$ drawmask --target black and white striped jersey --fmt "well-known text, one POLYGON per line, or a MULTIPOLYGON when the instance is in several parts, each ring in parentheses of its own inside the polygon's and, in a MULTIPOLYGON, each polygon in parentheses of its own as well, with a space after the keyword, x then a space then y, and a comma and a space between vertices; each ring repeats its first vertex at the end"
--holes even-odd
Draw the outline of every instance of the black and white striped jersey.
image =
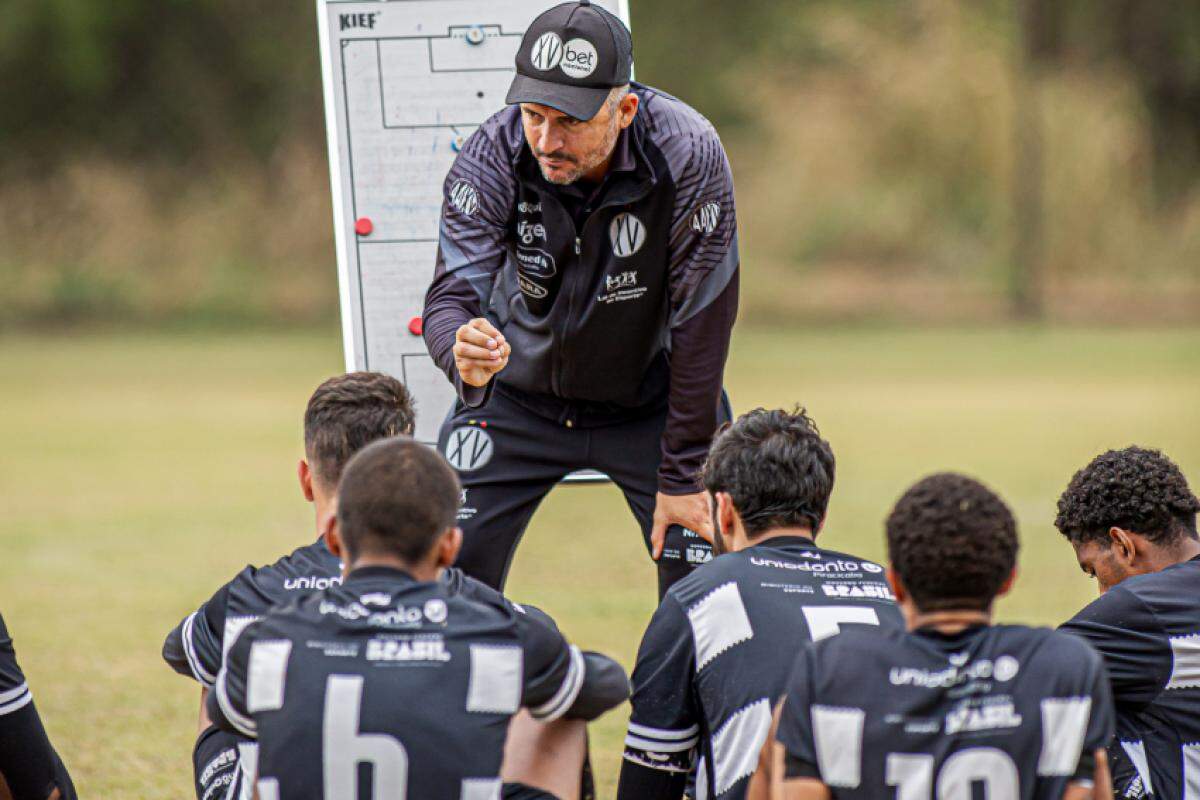
POLYGON ((777 735, 786 752, 786 775, 819 778, 838 800, 887 797, 962 800, 983 796, 992 800, 1060 800, 1071 781, 1092 782, 1096 750, 1106 743, 1113 729, 1113 710, 1102 661, 1084 642, 1056 631, 1015 626, 975 626, 950 636, 926 629, 913 632, 890 630, 872 636, 857 628, 804 649, 789 680, 777 735))
POLYGON ((44 800, 55 787, 63 800, 75 800, 76 793, 68 772, 49 741, 33 701, 33 696, 17 661, 14 646, 2 616, 0 616, 0 773, 15 800, 44 800))
MULTIPOLYGON (((163 648, 164 659, 179 673, 192 678, 211 689, 229 648, 246 626, 262 617, 272 608, 310 596, 341 583, 341 561, 328 550, 322 537, 265 566, 244 568, 196 611, 184 618, 168 636, 163 648)), ((242 755, 253 761, 257 744, 244 736, 223 732, 219 735, 201 734, 205 746, 196 748, 194 776, 197 800, 249 800, 253 792, 238 770, 242 755)), ((440 580, 450 594, 485 603, 508 603, 499 592, 452 567, 442 571, 440 580)), ((522 624, 547 624, 554 628, 554 621, 538 610, 510 604, 519 613, 529 612, 529 619, 521 618, 522 624)))
POLYGON ((442 582, 419 583, 400 570, 368 566, 351 572, 343 584, 273 611, 246 627, 229 650, 208 705, 216 724, 258 741, 257 764, 242 766, 254 775, 260 800, 316 798, 419 797, 425 800, 471 800, 500 797, 499 772, 509 719, 521 707, 529 708, 535 718, 550 720, 563 715, 576 700, 585 678, 584 656, 549 625, 521 625, 511 604, 475 602, 450 593, 442 582))
POLYGON ((1105 593, 1062 626, 1062 630, 1085 638, 1103 657, 1109 674, 1117 714, 1116 739, 1109 749, 1117 797, 1200 798, 1200 557, 1157 572, 1130 578, 1105 593))
POLYGON ((903 622, 878 564, 820 548, 804 537, 776 537, 741 551, 725 554, 704 565, 669 589, 644 635, 633 677, 632 713, 623 757, 635 765, 674 772, 688 772, 698 754, 696 798, 742 798, 770 727, 774 704, 783 692, 797 652, 806 642, 829 637, 848 627, 901 627, 903 622))

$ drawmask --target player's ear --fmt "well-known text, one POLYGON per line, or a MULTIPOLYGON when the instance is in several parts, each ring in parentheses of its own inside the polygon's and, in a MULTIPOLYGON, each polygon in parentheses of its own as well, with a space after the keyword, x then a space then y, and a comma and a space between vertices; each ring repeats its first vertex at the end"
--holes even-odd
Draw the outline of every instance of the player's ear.
POLYGON ((1125 565, 1129 565, 1135 560, 1137 553, 1136 544, 1129 532, 1119 527, 1114 526, 1109 529, 1109 536, 1112 554, 1119 562, 1125 565))
POLYGON ((721 532, 727 537, 731 537, 735 529, 736 510, 733 504, 732 499, 730 494, 726 492, 717 492, 715 496, 717 505, 717 518, 715 521, 719 524, 721 532))
POLYGON ((885 573, 885 578, 897 603, 901 603, 907 599, 907 594, 906 589, 897 573, 893 567, 887 566, 885 573))
POLYGON ((628 127, 632 122, 636 115, 640 104, 640 97, 631 91, 621 100, 618 108, 620 119, 620 124, 622 128, 628 127))
POLYGON ((325 539, 326 545, 332 554, 341 559, 344 563, 348 560, 345 555, 344 544, 341 538, 336 514, 330 514, 322 524, 322 533, 325 539))
POLYGON ((447 530, 440 539, 437 546, 437 567, 442 568, 452 566, 456 561, 463 542, 463 534, 461 528, 454 527, 447 530))
POLYGON ((303 495, 308 502, 313 502, 314 498, 313 489, 313 478, 311 469, 306 459, 301 459, 298 464, 298 476, 303 495))

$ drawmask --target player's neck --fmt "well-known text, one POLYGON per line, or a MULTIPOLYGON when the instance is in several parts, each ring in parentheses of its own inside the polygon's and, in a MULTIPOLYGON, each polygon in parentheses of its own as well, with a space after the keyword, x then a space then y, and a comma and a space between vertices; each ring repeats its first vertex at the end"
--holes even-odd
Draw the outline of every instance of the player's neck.
POLYGON ((778 538, 803 538, 812 541, 815 537, 811 528, 805 527, 782 527, 771 529, 753 536, 746 536, 746 547, 756 546, 778 538))
POLYGON ((1200 540, 1194 539, 1189 537, 1185 537, 1176 545, 1163 553, 1163 563, 1159 567, 1159 569, 1188 561, 1200 555, 1200 540))
POLYGON ((350 565, 348 572, 352 574, 356 570, 368 567, 383 567, 398 570, 406 573, 419 582, 432 582, 437 581, 440 567, 436 562, 428 561, 415 564, 396 557, 380 554, 363 554, 350 565))
POLYGON ((943 634, 953 635, 971 627, 992 624, 992 611, 966 610, 948 610, 923 612, 910 603, 903 603, 902 608, 908 630, 926 629, 931 628, 943 634))

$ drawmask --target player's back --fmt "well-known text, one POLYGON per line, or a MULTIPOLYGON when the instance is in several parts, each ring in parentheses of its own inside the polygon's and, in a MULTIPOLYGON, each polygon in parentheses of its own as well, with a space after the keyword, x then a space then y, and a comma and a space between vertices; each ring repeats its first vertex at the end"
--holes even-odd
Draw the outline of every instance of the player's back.
POLYGON ((1119 748, 1110 749, 1115 765, 1114 782, 1120 797, 1189 797, 1200 788, 1200 557, 1155 572, 1127 579, 1098 598, 1063 626, 1061 630, 1083 637, 1101 653, 1108 669, 1117 713, 1116 731, 1119 748))
POLYGON ((806 643, 835 635, 845 627, 902 627, 902 618, 883 577, 883 568, 869 561, 821 548, 805 537, 775 537, 755 546, 715 558, 672 587, 648 631, 634 675, 634 710, 627 747, 651 754, 669 752, 683 733, 680 720, 658 715, 654 707, 678 707, 679 686, 672 686, 671 675, 688 670, 699 730, 698 797, 742 798, 759 749, 767 737, 774 703, 782 695, 797 653, 806 643), (660 665, 666 657, 680 660, 678 667, 660 665))
POLYGON ((392 570, 365 567, 344 584, 271 614, 252 629, 245 702, 259 743, 257 771, 260 796, 295 798, 421 797, 429 800, 492 797, 498 786, 498 775, 509 718, 522 700, 522 654, 512 610, 500 605, 487 605, 450 595, 441 583, 417 583, 392 570), (367 794, 360 763, 370 762, 374 795, 367 794))
POLYGON ((1112 730, 1112 709, 1100 658, 1084 643, 1055 631, 1017 626, 975 626, 949 636, 926 628, 915 632, 891 631, 871 637, 856 629, 804 650, 791 680, 778 735, 789 756, 789 773, 821 778, 837 798, 911 797, 968 798, 980 795, 995 800, 1059 800, 1073 779, 1092 780, 1094 750, 1103 746, 1112 730))

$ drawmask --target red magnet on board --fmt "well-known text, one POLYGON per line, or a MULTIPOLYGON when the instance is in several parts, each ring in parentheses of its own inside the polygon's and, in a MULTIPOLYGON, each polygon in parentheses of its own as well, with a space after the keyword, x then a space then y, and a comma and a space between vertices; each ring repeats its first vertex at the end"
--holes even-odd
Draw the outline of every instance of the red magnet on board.
POLYGON ((423 322, 422 317, 416 316, 411 319, 408 324, 408 329, 413 336, 420 336, 423 332, 423 322))
POLYGON ((355 230, 358 235, 363 236, 370 235, 374 229, 373 223, 369 217, 362 217, 357 220, 355 224, 355 230))

